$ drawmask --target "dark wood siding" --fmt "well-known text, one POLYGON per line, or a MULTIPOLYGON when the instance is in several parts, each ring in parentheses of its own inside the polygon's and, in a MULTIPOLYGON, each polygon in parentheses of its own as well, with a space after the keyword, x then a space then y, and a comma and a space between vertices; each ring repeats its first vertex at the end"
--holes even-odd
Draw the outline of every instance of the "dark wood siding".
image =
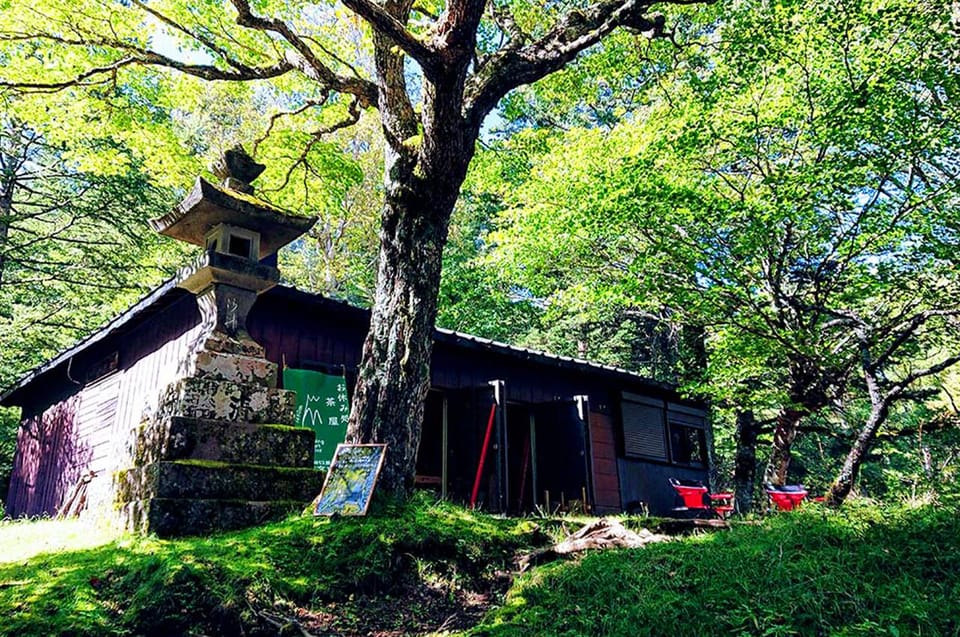
POLYGON ((77 478, 75 467, 86 462, 90 453, 75 436, 76 408, 79 402, 79 395, 58 403, 41 413, 24 418, 18 433, 17 446, 7 506, 8 514, 14 517, 42 515, 54 515, 66 491, 77 478))
MULTIPOLYGON (((46 395, 56 403, 25 406, 25 413, 40 414, 25 418, 19 434, 7 508, 12 516, 54 514, 77 479, 88 470, 97 471, 97 477, 90 482, 87 495, 89 508, 108 506, 112 501, 112 473, 130 464, 129 444, 131 431, 140 424, 145 414, 153 411, 164 388, 184 374, 200 328, 196 301, 190 296, 180 296, 162 315, 153 316, 117 339, 102 344, 84 358, 101 361, 105 351, 119 351, 120 370, 80 388, 74 383, 73 395, 57 398, 58 388, 46 395)), ((81 360, 74 371, 78 376, 86 372, 81 360)), ((37 390, 36 395, 42 398, 44 393, 37 390)))
POLYGON ((607 414, 592 412, 589 418, 593 465, 593 473, 595 497, 595 506, 598 513, 621 511, 620 488, 617 466, 616 445, 612 419, 607 414))
POLYGON ((76 440, 90 451, 87 458, 77 458, 77 463, 72 469, 73 481, 92 470, 96 475, 88 486, 88 501, 92 498, 99 500, 103 497, 104 488, 109 484, 115 461, 113 457, 114 428, 118 405, 121 374, 113 373, 85 387, 81 393, 76 425, 76 440))

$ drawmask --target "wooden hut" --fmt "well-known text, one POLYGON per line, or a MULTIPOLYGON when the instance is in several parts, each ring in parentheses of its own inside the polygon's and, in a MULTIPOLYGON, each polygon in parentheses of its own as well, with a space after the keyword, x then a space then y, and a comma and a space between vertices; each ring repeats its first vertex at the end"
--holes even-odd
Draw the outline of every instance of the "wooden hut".
MULTIPOLYGON (((653 513, 667 513, 674 503, 668 477, 707 480, 706 415, 703 405, 681 399, 673 388, 621 369, 506 345, 438 328, 435 338, 431 382, 418 461, 418 483, 461 501, 469 500, 491 411, 500 437, 490 442, 480 498, 486 508, 514 512, 563 503, 584 498, 596 512, 613 512, 644 505, 653 513), (496 493, 498 463, 502 488, 496 493)), ((120 468, 128 433, 157 405, 162 388, 175 379, 201 323, 196 297, 170 281, 86 340, 29 373, 1 397, 3 406, 21 405, 23 415, 6 509, 11 516, 53 514, 76 482, 90 471, 96 472, 88 497, 91 505, 111 503, 111 473, 120 468)), ((265 349, 268 360, 294 368, 344 373, 351 387, 367 327, 368 311, 282 285, 261 295, 248 318, 248 331, 265 349)))
MULTIPOLYGON (((344 387, 352 387, 369 318, 367 310, 278 284, 275 251, 313 223, 284 215, 252 197, 200 181, 176 211, 154 223, 158 230, 204 247, 199 262, 156 290, 87 339, 29 373, 0 397, 0 405, 23 407, 6 509, 13 517, 56 513, 78 484, 84 483, 89 511, 110 511, 120 502, 135 526, 172 534, 248 524, 303 505, 319 487, 318 473, 307 454, 313 443, 313 432, 274 426, 292 413, 292 392, 283 390, 285 368, 345 375, 344 387), (209 526, 192 524, 187 518, 202 518, 209 526)), ((508 514, 568 506, 603 513, 642 508, 663 515, 675 505, 669 477, 707 481, 709 429, 703 404, 682 399, 673 388, 625 370, 506 345, 438 328, 435 333, 431 382, 417 464, 417 484, 442 496, 508 514)))

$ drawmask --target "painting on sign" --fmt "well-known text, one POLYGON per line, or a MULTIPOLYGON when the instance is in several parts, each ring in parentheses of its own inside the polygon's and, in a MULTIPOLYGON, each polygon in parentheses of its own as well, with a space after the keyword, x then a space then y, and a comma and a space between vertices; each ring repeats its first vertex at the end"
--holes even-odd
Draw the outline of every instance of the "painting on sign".
POLYGON ((286 368, 283 373, 283 383, 285 388, 296 392, 296 401, 295 422, 297 426, 313 429, 315 433, 314 462, 314 469, 328 470, 337 445, 344 441, 349 413, 349 403, 345 378, 314 371, 286 368))
POLYGON ((321 492, 314 502, 314 515, 320 516, 337 514, 344 515, 365 515, 369 506, 375 485, 384 461, 386 444, 339 444, 337 448, 321 492))

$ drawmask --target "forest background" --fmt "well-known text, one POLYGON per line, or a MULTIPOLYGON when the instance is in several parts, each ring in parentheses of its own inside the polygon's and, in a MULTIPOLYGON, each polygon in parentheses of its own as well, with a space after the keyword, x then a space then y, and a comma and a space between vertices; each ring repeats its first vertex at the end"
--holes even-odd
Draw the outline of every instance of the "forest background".
MULTIPOLYGON (((665 6, 664 29, 640 33, 618 30, 559 72, 509 93, 487 120, 456 208, 444 257, 437 324, 447 328, 625 367, 711 399, 718 487, 736 486, 744 510, 760 480, 802 482, 841 501, 855 484, 861 494, 888 499, 953 491, 960 448, 958 432, 960 301, 957 261, 960 148, 960 5, 944 0, 747 1, 694 7, 665 6)), ((364 306, 374 294, 384 149, 377 117, 343 99, 295 100, 269 82, 201 83, 186 75, 118 69, 105 80, 61 88, 23 89, 24 77, 48 78, 52 67, 95 61, 96 47, 85 48, 79 61, 32 44, 23 29, 38 18, 68 20, 52 3, 0 3, 0 62, 18 61, 16 83, 3 73, 0 120, 0 386, 5 386, 132 304, 189 258, 180 248, 148 230, 145 221, 170 209, 218 154, 240 142, 267 167, 257 194, 294 212, 321 217, 309 236, 281 254, 281 270, 291 284, 364 306)), ((176 43, 177 30, 157 15, 149 23, 152 45, 190 63, 203 63, 203 47, 176 43)), ((5 493, 17 430, 17 413, 4 410, 0 424, 0 494, 5 493)), ((534 31, 577 3, 558 3, 535 17, 517 2, 513 10, 534 31)), ((212 5, 174 15, 180 22, 216 29, 212 5)), ((358 22, 354 33, 336 33, 334 56, 361 47, 365 28, 358 22)), ((321 25, 328 6, 317 3, 310 18, 321 25)), ((78 9, 70 20, 98 22, 78 9)))

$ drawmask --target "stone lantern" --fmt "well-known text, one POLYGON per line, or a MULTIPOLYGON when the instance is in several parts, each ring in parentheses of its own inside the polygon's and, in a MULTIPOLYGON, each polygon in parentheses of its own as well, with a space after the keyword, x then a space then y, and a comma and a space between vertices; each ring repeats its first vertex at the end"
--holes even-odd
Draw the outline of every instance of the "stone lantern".
POLYGON ((294 425, 295 393, 278 388, 278 366, 247 333, 247 317, 258 296, 278 284, 276 252, 308 230, 317 219, 290 215, 253 196, 250 184, 264 169, 239 148, 227 152, 214 169, 223 182, 218 186, 199 178, 190 193, 172 212, 150 223, 158 232, 204 248, 195 262, 180 273, 178 285, 196 295, 202 321, 195 339, 179 364, 180 376, 163 389, 154 409, 148 410, 131 438, 130 467, 117 473, 118 502, 122 523, 130 530, 154 532, 162 536, 203 533, 255 524, 302 508, 320 489, 324 474, 313 469, 314 432, 294 425))
POLYGON ((251 195, 251 183, 264 169, 264 165, 255 163, 241 148, 229 150, 213 168, 222 180, 222 187, 198 178, 191 192, 171 213, 151 221, 152 227, 162 234, 203 247, 204 251, 193 265, 182 272, 179 286, 197 294, 205 325, 209 327, 211 336, 225 345, 227 341, 249 342, 245 320, 258 295, 273 287, 280 280, 275 258, 277 251, 309 230, 316 223, 316 218, 290 215, 251 195))

